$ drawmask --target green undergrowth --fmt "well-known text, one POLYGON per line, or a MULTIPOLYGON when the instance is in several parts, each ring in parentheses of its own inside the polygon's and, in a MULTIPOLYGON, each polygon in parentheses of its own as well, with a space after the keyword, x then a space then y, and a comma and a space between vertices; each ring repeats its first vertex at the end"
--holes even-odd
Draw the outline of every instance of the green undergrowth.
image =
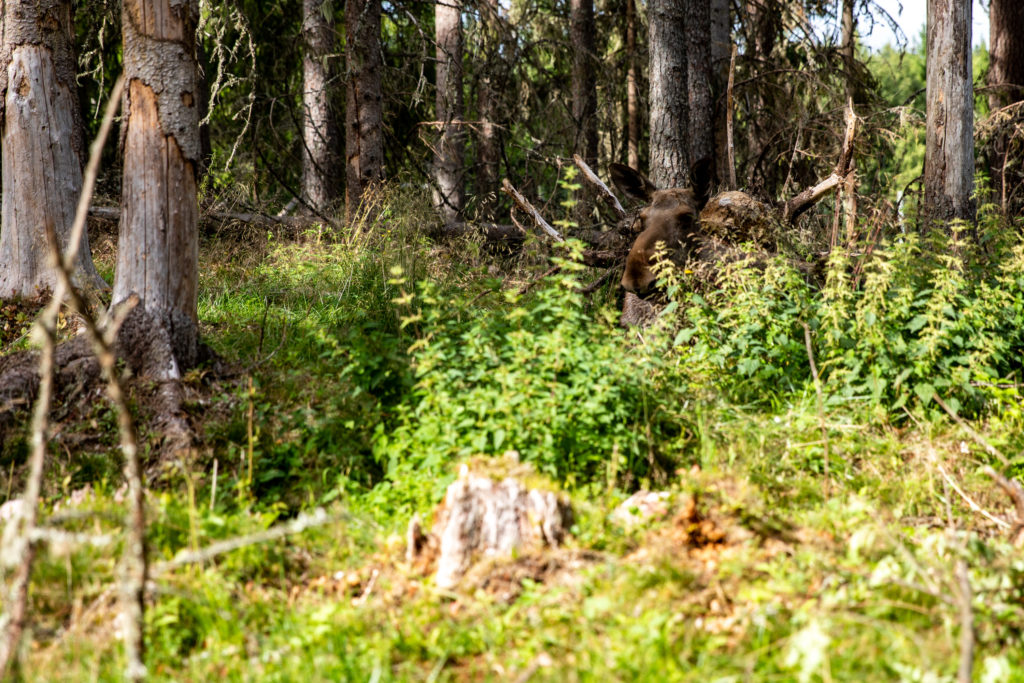
MULTIPOLYGON (((700 681, 955 680, 963 621, 963 566, 970 587, 977 681, 1024 680, 1024 563, 1001 529, 977 511, 1005 514, 1010 505, 983 468, 1019 475, 1024 426, 1019 390, 1024 328, 1024 256, 1019 237, 993 219, 980 227, 984 248, 972 248, 960 237, 904 238, 879 245, 871 257, 836 254, 820 287, 783 262, 729 268, 714 287, 694 287, 685 274, 661 273, 669 304, 652 328, 626 331, 617 326, 614 297, 584 291, 595 276, 580 264, 580 246, 570 243, 554 253, 556 272, 531 244, 519 259, 492 253, 472 238, 439 247, 417 236, 421 200, 398 197, 385 204, 381 233, 329 238, 315 231, 298 239, 213 240, 203 243, 200 315, 204 337, 231 370, 220 378, 204 367, 189 379, 197 394, 189 408, 202 434, 194 459, 173 463, 148 498, 149 546, 154 567, 187 550, 267 529, 323 506, 331 522, 294 535, 224 553, 205 563, 167 570, 156 580, 147 615, 147 662, 153 680, 685 680, 700 681), (537 573, 518 576, 514 600, 484 588, 444 595, 404 559, 404 529, 414 512, 427 520, 461 463, 511 456, 540 486, 563 490, 577 511, 571 539, 537 573), (640 487, 669 491, 666 515, 630 530, 611 520, 613 508, 640 487), (970 434, 938 403, 969 422, 970 434)), ((124 667, 114 619, 121 505, 116 467, 90 478, 70 465, 48 481, 47 509, 66 530, 112 534, 109 545, 42 553, 32 586, 33 639, 20 675, 26 680, 116 680, 124 667)))

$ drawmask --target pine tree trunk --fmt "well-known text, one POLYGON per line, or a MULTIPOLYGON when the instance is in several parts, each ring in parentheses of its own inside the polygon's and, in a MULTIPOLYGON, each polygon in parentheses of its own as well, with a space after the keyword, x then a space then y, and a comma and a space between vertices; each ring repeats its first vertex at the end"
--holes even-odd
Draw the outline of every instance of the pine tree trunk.
POLYGON ((688 139, 690 148, 689 165, 706 159, 712 162, 710 177, 715 178, 715 145, 713 100, 711 90, 713 75, 711 64, 711 43, 710 0, 687 0, 685 26, 687 41, 686 46, 689 120, 688 139))
MULTIPOLYGON (((992 0, 990 7, 990 63, 986 83, 992 88, 989 92, 989 104, 992 111, 1024 99, 1024 4, 1018 0, 992 0)), ((999 130, 994 134, 990 151, 990 172, 994 187, 996 201, 1006 211, 1016 212, 1024 199, 1019 194, 1024 183, 1024 154, 1020 153, 1024 143, 1018 139, 1011 145, 1011 131, 999 130)))
POLYGON ((686 185, 688 152, 686 135, 689 118, 687 88, 686 40, 682 0, 650 0, 648 7, 649 26, 650 90, 650 178, 658 187, 678 187, 686 185))
POLYGON ((172 339, 179 368, 168 368, 163 379, 171 379, 195 362, 198 341, 197 314, 198 260, 198 215, 196 173, 201 151, 198 124, 198 102, 195 40, 199 0, 124 0, 122 18, 126 88, 124 111, 126 119, 122 129, 124 156, 120 233, 113 299, 115 304, 135 292, 148 312, 165 325, 172 339))
POLYGON ((328 4, 325 8, 324 0, 303 0, 303 18, 302 29, 304 48, 303 61, 303 144, 302 193, 312 208, 323 213, 330 212, 340 196, 340 133, 332 106, 331 94, 334 87, 333 69, 330 62, 335 46, 334 20, 328 4))
POLYGON ((627 134, 628 166, 638 170, 640 166, 639 150, 640 138, 639 88, 639 69, 637 49, 637 15, 636 0, 626 0, 626 41, 627 77, 627 134))
POLYGON ((598 139, 596 108, 596 80, 594 66, 594 60, 596 53, 596 43, 593 0, 570 0, 571 40, 573 52, 572 83, 572 99, 573 115, 576 125, 574 152, 582 157, 591 166, 596 166, 598 139))
POLYGON ((731 33, 730 5, 729 0, 711 0, 710 5, 711 68, 712 72, 713 99, 716 104, 714 111, 715 144, 718 169, 724 169, 728 158, 726 127, 726 94, 732 42, 731 33))
MULTIPOLYGON (((76 85, 76 62, 73 50, 73 30, 70 0, 7 0, 3 5, 3 43, 0 47, 0 105, 2 109, 2 225, 0 229, 0 297, 30 296, 55 287, 57 277, 49 265, 48 228, 52 230, 62 250, 66 246, 82 185, 83 140, 76 85)), ((92 261, 87 239, 84 234, 77 256, 74 280, 79 287, 107 290, 109 286, 98 276, 92 261)))
POLYGON ((435 31, 437 64, 436 79, 436 99, 435 118, 439 123, 441 132, 434 166, 436 186, 434 201, 445 223, 458 221, 463 207, 463 177, 464 133, 462 124, 464 116, 463 73, 462 63, 463 35, 461 20, 461 5, 454 0, 446 0, 435 5, 435 31))
POLYGON ((480 81, 477 104, 480 120, 477 149, 477 191, 483 216, 491 219, 496 202, 501 151, 496 122, 499 116, 499 93, 496 87, 499 81, 498 72, 504 70, 501 64, 502 57, 498 49, 501 43, 499 32, 500 26, 499 6, 497 0, 483 0, 481 9, 482 41, 484 60, 480 81))
POLYGON ((924 166, 924 211, 928 219, 942 221, 954 218, 974 220, 974 206, 971 197, 974 169, 972 68, 970 44, 971 38, 971 0, 928 0, 927 37, 926 114, 926 156, 924 166))
POLYGON ((346 99, 346 220, 351 222, 357 213, 367 188, 382 182, 384 178, 382 120, 381 4, 379 0, 346 0, 346 62, 347 66, 346 99))

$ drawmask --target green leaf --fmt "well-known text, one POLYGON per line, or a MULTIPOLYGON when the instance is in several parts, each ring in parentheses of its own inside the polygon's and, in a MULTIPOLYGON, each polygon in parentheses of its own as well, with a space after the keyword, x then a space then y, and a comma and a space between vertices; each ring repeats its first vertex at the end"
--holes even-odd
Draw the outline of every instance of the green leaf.
POLYGON ((936 393, 935 387, 931 383, 923 382, 914 385, 914 391, 923 404, 929 403, 936 393))

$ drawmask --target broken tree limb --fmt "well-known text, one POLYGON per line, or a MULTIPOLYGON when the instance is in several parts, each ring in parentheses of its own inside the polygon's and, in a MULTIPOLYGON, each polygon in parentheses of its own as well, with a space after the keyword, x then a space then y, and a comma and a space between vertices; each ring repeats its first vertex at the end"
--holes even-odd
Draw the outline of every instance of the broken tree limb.
POLYGON ((507 178, 502 180, 502 191, 513 199, 517 206, 531 217, 535 224, 556 242, 563 242, 565 238, 547 222, 535 207, 521 194, 515 189, 507 178))
POLYGON ((816 185, 801 192, 786 203, 783 210, 783 220, 792 224, 807 210, 820 200, 824 196, 836 188, 844 178, 834 173, 816 185))
POLYGON ((983 472, 993 479, 996 483, 1011 499, 1015 508, 1016 519, 1012 523, 1009 536, 1011 544, 1017 548, 1024 547, 1024 489, 1018 481, 1009 479, 996 471, 991 467, 984 467, 983 472))
POLYGON ((626 219, 627 213, 618 199, 607 186, 593 171, 580 155, 574 154, 574 161, 586 180, 597 189, 600 196, 617 216, 618 220, 626 219))
POLYGON ((839 159, 835 168, 829 176, 814 186, 803 191, 784 204, 783 211, 783 220, 791 224, 795 224, 796 220, 823 197, 843 183, 851 172, 851 167, 853 156, 853 144, 856 128, 857 118, 853 110, 852 102, 848 102, 844 139, 839 159))

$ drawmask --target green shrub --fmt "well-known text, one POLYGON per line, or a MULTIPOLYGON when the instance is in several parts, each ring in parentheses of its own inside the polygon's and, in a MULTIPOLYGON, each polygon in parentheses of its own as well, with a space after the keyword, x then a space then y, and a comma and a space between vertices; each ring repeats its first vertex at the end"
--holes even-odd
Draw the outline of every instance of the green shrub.
MULTIPOLYGON (((506 291, 507 305, 498 310, 481 311, 472 300, 438 297, 436 285, 425 282, 417 296, 406 301, 417 309, 405 318, 405 325, 416 327, 418 339, 410 348, 417 379, 411 399, 398 407, 394 430, 378 427, 374 451, 394 481, 413 471, 430 476, 452 470, 445 466, 453 460, 479 454, 497 455, 513 449, 542 472, 565 482, 592 482, 611 469, 639 479, 651 474, 651 450, 664 434, 650 414, 656 402, 658 362, 652 355, 630 347, 609 320, 597 321, 586 311, 578 277, 580 246, 572 243, 558 273, 547 278, 529 298, 506 291)), ((435 481, 435 496, 443 482, 435 481)))

